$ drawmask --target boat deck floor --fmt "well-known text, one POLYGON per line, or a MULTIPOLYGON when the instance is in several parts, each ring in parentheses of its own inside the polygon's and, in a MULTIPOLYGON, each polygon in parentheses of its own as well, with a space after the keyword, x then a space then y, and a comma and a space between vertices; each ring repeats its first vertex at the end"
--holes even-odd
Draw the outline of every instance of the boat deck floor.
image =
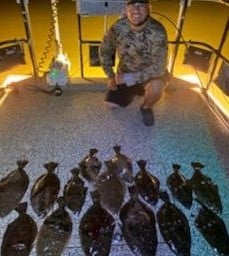
MULTIPOLYGON (((62 96, 56 96, 44 93, 34 87, 28 81, 25 85, 19 83, 2 93, 0 100, 0 157, 1 169, 0 178, 4 177, 9 171, 15 169, 17 160, 26 158, 29 162, 25 169, 30 177, 30 185, 23 199, 29 202, 29 198, 31 187, 37 178, 45 172, 43 164, 52 161, 58 162, 57 174, 61 181, 62 189, 71 176, 70 170, 78 165, 79 161, 87 154, 90 148, 95 148, 99 150, 97 156, 103 162, 114 155, 113 146, 119 144, 122 149, 122 153, 127 154, 132 161, 134 174, 138 171, 136 161, 144 158, 147 162, 147 170, 159 178, 161 185, 161 189, 169 190, 166 185, 166 179, 172 171, 172 163, 180 164, 182 173, 188 178, 192 177, 193 171, 190 163, 195 160, 205 165, 203 173, 207 175, 218 185, 223 205, 222 218, 229 228, 229 202, 228 198, 229 176, 229 130, 218 116, 210 108, 195 85, 186 84, 177 80, 167 88, 162 98, 154 108, 156 124, 152 127, 147 127, 143 125, 139 108, 142 98, 136 98, 131 105, 126 108, 111 110, 105 109, 103 105, 104 90, 95 89, 91 86, 71 86, 64 88, 62 96)), ((213 250, 204 239, 194 225, 194 219, 197 212, 198 206, 194 205, 189 211, 171 197, 172 201, 186 214, 190 224, 192 235, 192 242, 191 255, 216 255, 213 250)), ((78 227, 81 217, 91 204, 91 198, 88 194, 80 215, 74 215, 70 212, 73 222, 73 232, 63 255, 83 255, 78 234, 78 227)), ((127 256, 133 255, 123 239, 113 242, 110 255, 127 256)), ((174 255, 160 236, 158 231, 159 243, 156 255, 163 256, 174 255)), ((8 224, 15 219, 17 213, 13 212, 1 220, 0 241, 8 224)), ((43 221, 36 216, 29 203, 28 211, 40 227, 43 221)), ((154 208, 155 214, 159 208, 154 208)), ((34 248, 31 255, 35 255, 34 248)))

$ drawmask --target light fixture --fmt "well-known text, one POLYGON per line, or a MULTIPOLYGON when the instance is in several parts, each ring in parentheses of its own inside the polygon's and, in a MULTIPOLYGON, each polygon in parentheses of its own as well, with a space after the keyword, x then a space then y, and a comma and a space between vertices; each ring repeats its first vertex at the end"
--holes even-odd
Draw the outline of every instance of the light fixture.
POLYGON ((184 61, 183 59, 183 64, 188 64, 192 66, 197 70, 207 73, 210 65, 210 61, 212 56, 212 52, 208 50, 201 48, 193 46, 188 46, 185 52, 184 61))
MULTIPOLYGON (((4 47, 0 48, 0 71, 4 71, 13 67, 20 64, 25 64, 24 53, 24 51, 23 46, 21 42, 17 42, 17 40, 15 40, 15 41, 11 43, 4 47)), ((4 42, 0 43, 3 44, 4 44, 4 42)))

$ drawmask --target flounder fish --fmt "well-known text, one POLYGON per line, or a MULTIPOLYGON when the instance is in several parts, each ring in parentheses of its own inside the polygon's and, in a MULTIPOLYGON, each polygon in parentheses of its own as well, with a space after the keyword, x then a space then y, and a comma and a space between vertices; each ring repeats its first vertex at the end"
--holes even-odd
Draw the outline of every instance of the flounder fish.
POLYGON ((177 255, 182 256, 190 256, 191 242, 191 236, 190 227, 187 219, 183 212, 170 202, 169 197, 166 191, 160 193, 160 198, 165 202, 159 209, 157 213, 157 219, 160 232, 165 241, 168 245, 172 252, 173 252, 177 255))
POLYGON ((84 182, 79 176, 79 172, 81 171, 77 168, 74 168, 71 170, 72 176, 67 183, 64 188, 64 199, 66 203, 66 205, 74 214, 78 212, 78 214, 80 214, 82 207, 84 203, 88 188, 84 186, 84 182))
POLYGON ((136 187, 133 186, 129 188, 131 199, 126 203, 125 203, 120 212, 121 228, 124 237, 128 245, 134 254, 137 255, 151 256, 156 255, 157 245, 158 245, 156 229, 155 218, 154 212, 151 210, 141 202, 139 201, 138 196, 138 192, 136 191, 136 187))
POLYGON ((150 173, 150 172, 146 170, 146 161, 144 160, 138 160, 137 163, 140 169, 140 171, 135 175, 134 179, 135 183, 140 195, 145 201, 151 205, 156 205, 158 201, 158 196, 160 184, 160 182, 158 178, 150 173))
POLYGON ((65 209, 65 203, 63 197, 58 197, 57 201, 59 205, 58 209, 56 210, 50 215, 45 219, 38 233, 36 247, 37 256, 61 256, 71 236, 72 230, 72 226, 73 226, 71 218, 69 214, 65 209))
POLYGON ((204 168, 204 165, 198 162, 192 162, 191 164, 194 170, 194 173, 190 181, 194 192, 198 200, 206 206, 217 213, 222 213, 222 205, 221 200, 218 189, 218 186, 212 182, 211 178, 205 175, 201 172, 202 168, 204 168))
POLYGON ((79 165, 82 177, 86 179, 89 183, 90 182, 95 179, 98 174, 99 174, 102 164, 98 158, 97 159, 96 153, 98 153, 98 151, 96 148, 92 148, 89 150, 89 154, 84 157, 82 161, 80 161, 79 165))
POLYGON ((117 214, 119 211, 124 201, 125 191, 125 187, 118 177, 115 171, 114 172, 114 167, 112 161, 108 160, 109 161, 105 161, 106 169, 106 170, 102 172, 98 175, 94 184, 94 185, 100 196, 100 198, 101 206, 113 214, 117 214))
POLYGON ((122 181, 128 184, 133 182, 133 171, 132 162, 129 157, 121 153, 121 148, 119 145, 115 145, 113 148, 115 155, 111 158, 112 164, 113 162, 114 169, 116 173, 121 180, 122 181))
POLYGON ((26 213, 27 207, 27 202, 23 202, 18 205, 15 209, 19 214, 19 215, 14 221, 9 224, 4 234, 1 249, 1 256, 28 256, 30 253, 35 239, 37 234, 37 227, 36 223, 31 216, 26 213))
POLYGON ((211 210, 209 209, 200 202, 199 202, 202 206, 195 220, 195 225, 205 239, 219 255, 224 256, 228 256, 229 254, 229 236, 224 221, 215 213, 211 210))
POLYGON ((114 218, 101 206, 99 198, 100 197, 98 191, 91 192, 93 203, 84 214, 81 219, 79 227, 79 232, 82 248, 85 255, 90 256, 98 255, 101 256, 108 256, 110 251, 115 224, 114 218))
POLYGON ((57 198, 60 188, 60 181, 58 177, 54 172, 54 171, 58 165, 59 164, 54 162, 50 162, 46 164, 43 166, 47 169, 47 173, 40 176, 35 182, 32 188, 30 197, 31 203, 31 205, 34 211, 38 216, 42 217, 46 216, 53 206, 57 198))
POLYGON ((17 169, 12 171, 5 177, 0 181, 0 215, 1 217, 5 217, 7 215, 16 207, 23 197, 28 187, 29 183, 29 178, 27 174, 24 169, 24 167, 28 164, 28 160, 21 160, 17 161, 18 168, 17 169))
POLYGON ((192 196, 192 187, 190 183, 180 172, 180 170, 181 166, 177 164, 173 164, 173 173, 168 176, 167 181, 167 185, 175 199, 176 199, 184 206, 189 209, 191 208, 192 204, 193 197, 192 196))

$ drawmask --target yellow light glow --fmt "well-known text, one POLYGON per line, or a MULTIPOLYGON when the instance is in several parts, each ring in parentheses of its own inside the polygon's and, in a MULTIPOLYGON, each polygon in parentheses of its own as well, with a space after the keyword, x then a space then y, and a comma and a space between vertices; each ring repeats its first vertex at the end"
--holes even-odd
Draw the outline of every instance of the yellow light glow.
POLYGON ((0 88, 7 88, 11 83, 15 83, 26 79, 32 76, 30 75, 13 75, 15 74, 11 75, 7 76, 7 77, 0 86, 0 88))
POLYGON ((0 89, 3 90, 4 90, 3 95, 1 95, 0 100, 0 106, 2 105, 4 101, 7 97, 11 90, 11 89, 8 88, 8 87, 11 83, 15 83, 26 79, 32 76, 28 75, 9 75, 3 82, 0 86, 0 89))
POLYGON ((209 91, 207 91, 207 93, 208 95, 217 106, 224 115, 229 119, 229 113, 222 103, 218 100, 220 99, 216 99, 218 98, 216 97, 209 91))
POLYGON ((4 91, 4 94, 1 96, 0 101, 0 106, 1 106, 9 93, 9 91, 4 91))
MULTIPOLYGON (((182 75, 177 75, 177 77, 188 82, 195 84, 199 86, 199 87, 200 88, 196 87, 192 89, 201 91, 202 85, 201 87, 201 83, 197 76, 192 74, 186 74, 182 75)), ((211 99, 214 103, 224 115, 228 118, 229 118, 229 113, 228 111, 222 102, 215 96, 213 94, 209 89, 207 92, 207 93, 211 99)))
POLYGON ((200 87, 201 85, 201 83, 197 76, 192 74, 186 74, 182 75, 177 75, 177 77, 188 82, 199 85, 200 87))
POLYGON ((56 61, 58 61, 62 63, 63 65, 67 66, 68 70, 70 70, 70 66, 71 64, 67 56, 67 54, 59 53, 56 59, 56 61))

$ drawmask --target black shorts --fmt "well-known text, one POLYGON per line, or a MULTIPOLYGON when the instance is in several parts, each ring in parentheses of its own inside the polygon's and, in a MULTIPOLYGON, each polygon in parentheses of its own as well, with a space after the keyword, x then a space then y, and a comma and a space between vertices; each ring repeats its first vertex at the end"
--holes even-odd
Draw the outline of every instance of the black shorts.
POLYGON ((116 87, 118 87, 117 90, 111 91, 113 90, 108 90, 106 93, 105 97, 105 101, 111 102, 121 106, 124 107, 128 106, 132 101, 135 96, 140 96, 144 95, 144 84, 136 85, 128 87, 124 84, 121 84, 116 87))
POLYGON ((162 76, 160 77, 153 77, 146 81, 142 83, 127 87, 126 84, 121 84, 117 86, 118 88, 117 90, 111 91, 113 90, 108 90, 106 93, 105 97, 105 101, 111 102, 121 106, 124 107, 128 106, 132 101, 135 96, 143 96, 145 92, 145 85, 151 80, 157 79, 161 79, 164 83, 164 84, 168 83, 170 79, 170 75, 168 71, 162 76))

